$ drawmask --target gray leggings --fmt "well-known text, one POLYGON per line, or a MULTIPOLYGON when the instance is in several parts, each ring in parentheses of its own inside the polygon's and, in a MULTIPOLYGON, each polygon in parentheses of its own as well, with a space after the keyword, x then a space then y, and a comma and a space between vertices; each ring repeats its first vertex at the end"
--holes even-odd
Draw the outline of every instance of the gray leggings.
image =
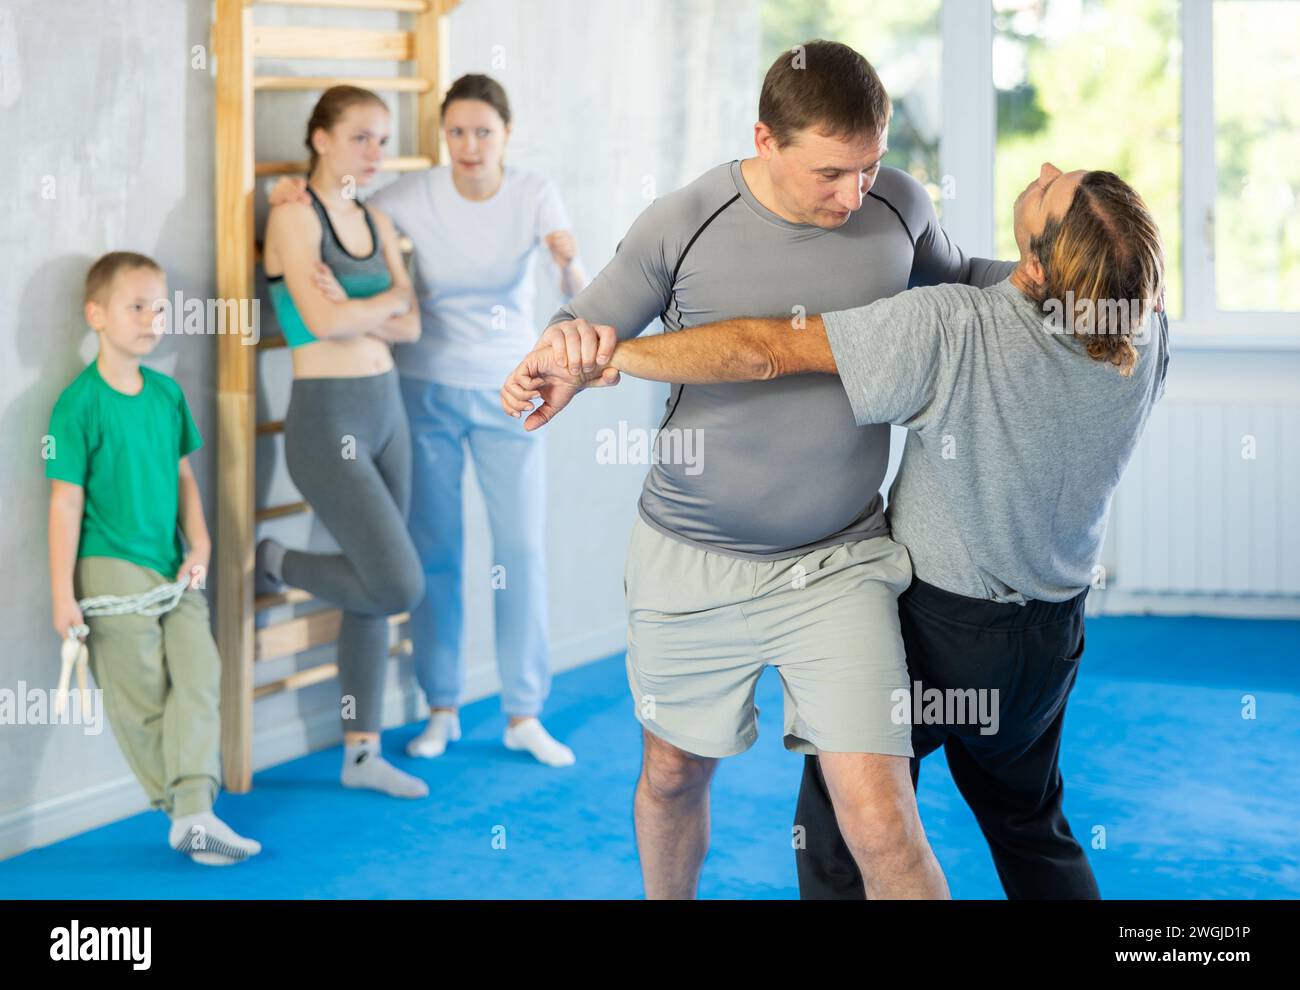
POLYGON ((329 554, 287 550, 282 567, 284 581, 340 608, 344 612, 336 650, 341 695, 354 699, 354 718, 344 718, 344 731, 377 732, 381 728, 383 686, 387 670, 389 629, 386 617, 414 608, 425 592, 422 569, 406 525, 410 496, 411 456, 409 428, 395 370, 378 375, 354 378, 294 379, 284 434, 287 466, 292 480, 343 551, 329 554))

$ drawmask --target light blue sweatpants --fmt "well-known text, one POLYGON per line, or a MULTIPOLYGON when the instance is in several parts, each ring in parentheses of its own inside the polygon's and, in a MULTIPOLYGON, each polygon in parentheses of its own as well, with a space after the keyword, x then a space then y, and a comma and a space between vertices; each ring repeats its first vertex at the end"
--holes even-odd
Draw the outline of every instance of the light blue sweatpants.
POLYGON ((485 498, 493 544, 491 573, 470 576, 493 590, 496 649, 504 713, 514 716, 539 715, 550 688, 548 604, 544 544, 546 479, 542 436, 523 432, 521 421, 507 416, 500 407, 499 390, 457 388, 403 376, 401 386, 411 428, 413 458, 410 532, 423 566, 426 588, 424 599, 412 614, 411 631, 415 672, 430 707, 459 706, 464 688, 464 666, 460 648, 463 622, 462 580, 463 566, 462 482, 467 448, 485 498))

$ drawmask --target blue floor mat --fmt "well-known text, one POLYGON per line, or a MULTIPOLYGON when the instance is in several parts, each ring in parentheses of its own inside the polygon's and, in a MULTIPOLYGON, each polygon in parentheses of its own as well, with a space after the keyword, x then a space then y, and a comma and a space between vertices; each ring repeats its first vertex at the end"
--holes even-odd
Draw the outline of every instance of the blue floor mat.
MULTIPOLYGON (((435 761, 410 760, 403 750, 420 723, 385 732, 383 749, 393 762, 427 780, 432 794, 416 802, 345 790, 338 785, 340 750, 333 747, 259 773, 248 795, 222 795, 215 809, 239 831, 263 842, 265 852, 246 864, 221 870, 196 866, 164 847, 168 821, 158 811, 139 815, 0 863, 0 897, 13 898, 620 898, 641 896, 630 805, 640 757, 639 727, 632 716, 622 654, 556 677, 546 716, 547 727, 579 755, 574 768, 550 769, 500 745, 504 721, 494 697, 463 709, 463 738, 435 761)), ((1062 753, 1066 811, 1076 836, 1086 845, 1104 897, 1114 898, 1300 898, 1300 622, 1179 617, 1101 617, 1088 622, 1088 646, 1067 716, 1062 753), (1242 718, 1245 695, 1254 696, 1257 718, 1242 718), (1101 827, 1105 848, 1092 847, 1101 827)), ((797 895, 790 831, 802 760, 781 745, 781 687, 770 669, 759 682, 760 739, 749 752, 722 762, 713 788, 713 837, 699 892, 705 898, 791 898, 797 895)), ((920 792, 921 816, 955 898, 1002 897, 987 848, 939 753, 924 762, 920 792)))

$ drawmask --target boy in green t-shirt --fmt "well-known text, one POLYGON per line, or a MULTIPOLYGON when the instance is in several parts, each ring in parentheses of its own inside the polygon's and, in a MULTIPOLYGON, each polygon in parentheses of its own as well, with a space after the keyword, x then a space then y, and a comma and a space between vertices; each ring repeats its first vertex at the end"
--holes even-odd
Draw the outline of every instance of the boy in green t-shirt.
POLYGON ((211 548, 196 481, 187 458, 202 442, 177 382, 139 362, 157 346, 156 307, 166 296, 165 274, 150 257, 117 251, 100 258, 87 273, 84 315, 100 339, 99 354, 59 396, 52 413, 46 451, 46 476, 52 480, 49 532, 54 628, 61 638, 84 621, 77 599, 139 593, 189 577, 190 583, 174 608, 157 617, 134 614, 88 617, 90 668, 103 696, 106 714, 126 758, 153 805, 171 816, 168 845, 205 865, 226 865, 260 852, 260 844, 235 833, 211 812, 220 777, 220 659, 210 631, 208 605, 201 591, 211 548), (178 520, 188 543, 188 554, 182 549, 178 520))

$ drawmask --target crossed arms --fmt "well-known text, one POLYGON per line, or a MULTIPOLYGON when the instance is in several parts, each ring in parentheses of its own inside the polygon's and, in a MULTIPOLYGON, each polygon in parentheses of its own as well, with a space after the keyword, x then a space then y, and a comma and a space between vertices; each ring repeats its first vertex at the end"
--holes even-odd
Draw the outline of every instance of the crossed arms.
POLYGON ((321 224, 314 210, 303 202, 294 201, 273 207, 267 220, 266 253, 282 271, 288 291, 306 326, 319 341, 369 335, 391 343, 411 342, 420 336, 419 312, 392 221, 377 210, 371 211, 381 243, 375 247, 382 250, 392 281, 390 288, 369 297, 350 298, 320 257, 321 224))

